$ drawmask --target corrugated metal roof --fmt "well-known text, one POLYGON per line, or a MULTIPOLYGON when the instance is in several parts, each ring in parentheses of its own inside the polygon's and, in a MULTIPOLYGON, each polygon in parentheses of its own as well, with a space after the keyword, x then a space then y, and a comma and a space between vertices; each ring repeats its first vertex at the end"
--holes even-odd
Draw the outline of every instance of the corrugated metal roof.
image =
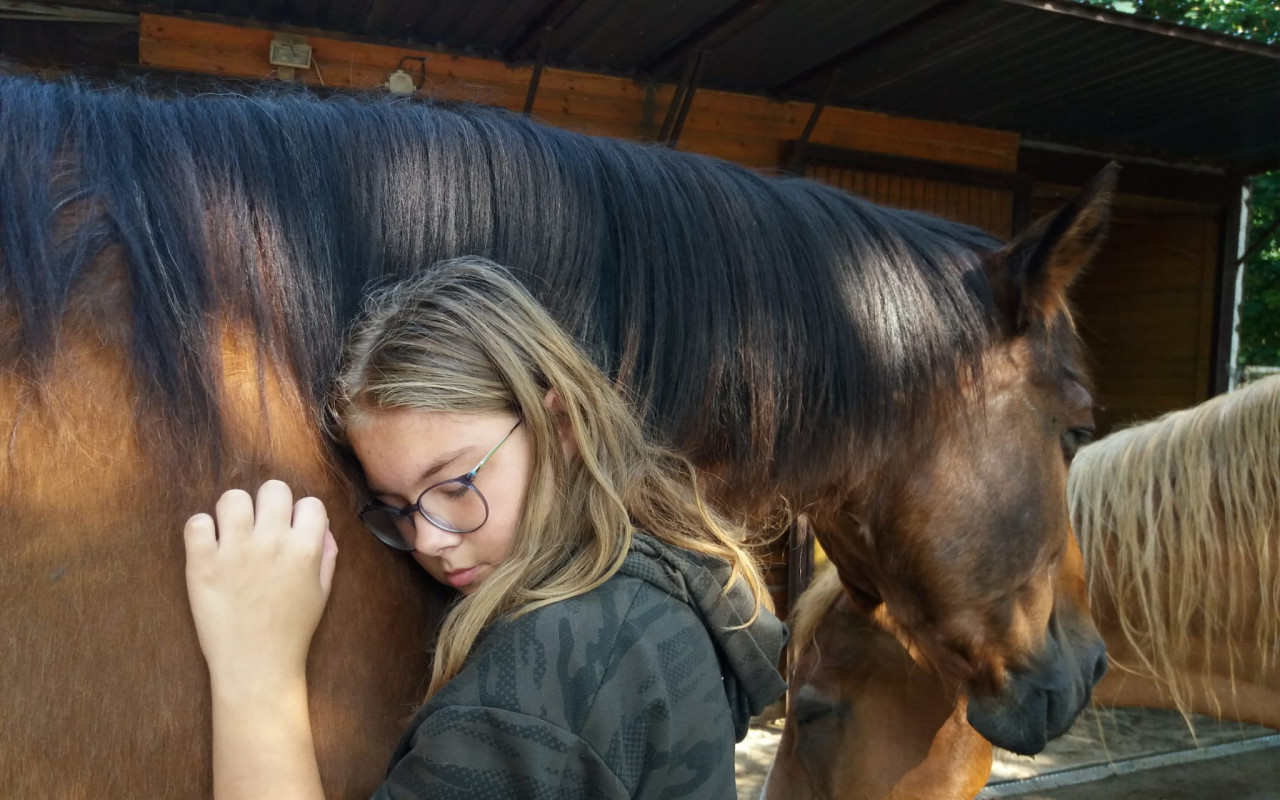
POLYGON ((1123 17, 1057 0, 731 0, 266 0, 82 0, 69 5, 217 15, 308 27, 520 61, 531 61, 551 28, 545 51, 550 65, 675 81, 691 51, 705 50, 700 86, 811 101, 820 97, 836 68, 831 104, 1022 132, 1027 137, 1082 147, 1210 163, 1249 170, 1280 165, 1280 49, 1123 17))

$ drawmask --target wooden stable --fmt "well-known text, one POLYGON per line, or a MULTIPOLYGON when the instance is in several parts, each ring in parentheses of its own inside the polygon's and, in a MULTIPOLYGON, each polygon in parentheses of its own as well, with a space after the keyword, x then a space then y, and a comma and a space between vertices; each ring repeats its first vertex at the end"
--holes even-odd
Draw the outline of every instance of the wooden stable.
MULTIPOLYGON (((379 88, 402 62, 413 77, 426 76, 418 94, 438 99, 486 104, 521 112, 525 104, 534 68, 478 58, 311 36, 306 40, 313 48, 313 69, 297 72, 294 80, 314 86, 363 89, 379 88)), ((813 142, 995 170, 1013 170, 1016 166, 1018 135, 951 124, 902 119, 882 114, 832 108, 825 113, 813 136, 813 142)), ((586 134, 652 141, 656 138, 676 87, 645 85, 622 78, 546 67, 541 73, 531 115, 549 124, 586 134)), ((756 168, 777 168, 787 142, 799 136, 813 105, 795 102, 775 103, 762 98, 700 89, 695 95, 678 143, 681 149, 712 155, 756 168)), ((266 58, 274 31, 142 14, 139 33, 139 62, 143 67, 253 79, 271 79, 277 71, 266 58)))
MULTIPOLYGON (((1239 249, 1241 175, 1211 168, 1192 168, 1140 159, 1123 170, 1111 236, 1097 263, 1076 290, 1080 330, 1093 356, 1101 430, 1196 403, 1225 388, 1234 295, 1234 258, 1239 249)), ((1045 148, 1016 132, 857 110, 798 101, 775 101, 755 95, 693 87, 676 127, 678 148, 721 158, 771 173, 792 169, 885 204, 921 210, 976 225, 1004 238, 1056 207, 1108 160, 1108 156, 1067 148, 1045 148)), ((401 67, 415 80, 418 96, 525 110, 543 122, 587 134, 654 142, 671 129, 676 85, 379 43, 336 32, 304 31, 313 66, 286 76, 267 61, 276 30, 245 20, 195 18, 142 13, 137 16, 136 64, 96 65, 163 75, 177 74, 260 81, 288 79, 316 87, 381 91, 391 72, 401 67)), ((770 582, 781 612, 806 579, 807 559, 790 557, 785 539, 772 547, 770 582)))

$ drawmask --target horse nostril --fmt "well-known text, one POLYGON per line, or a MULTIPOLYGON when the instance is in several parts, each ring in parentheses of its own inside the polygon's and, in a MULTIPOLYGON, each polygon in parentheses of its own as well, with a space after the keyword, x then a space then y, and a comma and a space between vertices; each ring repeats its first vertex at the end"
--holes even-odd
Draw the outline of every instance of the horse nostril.
POLYGON ((1098 654, 1093 668, 1092 679, 1092 685, 1097 685, 1106 673, 1108 668, 1108 660, 1105 648, 1102 648, 1098 654))

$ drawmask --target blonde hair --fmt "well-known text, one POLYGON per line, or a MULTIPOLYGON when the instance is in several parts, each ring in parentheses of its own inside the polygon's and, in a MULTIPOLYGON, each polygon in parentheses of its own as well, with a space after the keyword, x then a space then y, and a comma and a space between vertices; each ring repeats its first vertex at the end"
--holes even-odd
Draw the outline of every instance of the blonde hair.
POLYGON ((1179 664, 1199 664, 1207 674, 1221 653, 1234 680, 1238 669, 1252 679, 1264 679, 1275 668, 1280 630, 1280 410, 1280 376, 1258 382, 1196 406, 1111 435, 1081 450, 1073 461, 1068 482, 1070 516, 1085 557, 1089 585, 1095 604, 1109 598, 1108 606, 1139 663, 1117 666, 1157 680, 1186 715, 1195 689, 1192 675, 1180 671, 1179 664), (1248 657, 1241 647, 1255 650, 1248 657))
POLYGON ((330 412, 333 435, 340 441, 366 415, 397 409, 475 413, 509 412, 520 416, 533 453, 531 475, 519 526, 507 558, 478 588, 452 608, 439 633, 427 699, 460 671, 482 629, 503 615, 517 616, 597 588, 618 570, 630 549, 633 530, 640 530, 674 546, 720 558, 733 568, 726 591, 738 580, 745 581, 759 607, 769 608, 769 598, 758 567, 744 546, 745 532, 703 503, 695 470, 686 458, 648 441, 633 409, 550 315, 502 267, 475 257, 446 261, 372 295, 351 336, 330 412), (577 446, 577 458, 566 459, 558 433, 561 413, 577 446), (554 412, 543 400, 552 389, 561 402, 554 412))

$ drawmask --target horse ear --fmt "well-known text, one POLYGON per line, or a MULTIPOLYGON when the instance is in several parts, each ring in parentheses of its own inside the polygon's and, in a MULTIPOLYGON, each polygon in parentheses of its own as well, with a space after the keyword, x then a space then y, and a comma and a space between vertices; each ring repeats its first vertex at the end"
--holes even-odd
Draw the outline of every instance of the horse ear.
POLYGON ((987 259, 987 269, 996 304, 1014 331, 1022 331, 1034 320, 1051 316, 1062 306, 1066 291, 1095 255, 1104 240, 1110 219, 1110 206, 1120 165, 1112 162, 1105 167, 1069 202, 1055 213, 1039 220, 987 259))

